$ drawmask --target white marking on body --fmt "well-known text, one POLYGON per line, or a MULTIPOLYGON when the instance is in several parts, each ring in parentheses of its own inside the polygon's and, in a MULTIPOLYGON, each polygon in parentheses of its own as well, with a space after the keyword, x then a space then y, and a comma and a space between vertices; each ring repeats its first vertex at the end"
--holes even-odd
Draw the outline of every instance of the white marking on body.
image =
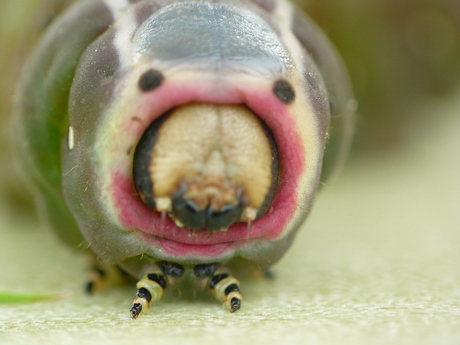
POLYGON ((291 4, 284 0, 278 0, 276 3, 276 7, 274 13, 274 14, 279 21, 284 26, 291 27, 292 25, 292 8, 291 4))
POLYGON ((278 0, 276 3, 276 8, 274 12, 274 16, 278 21, 280 25, 280 30, 281 38, 284 43, 288 49, 298 69, 302 71, 304 66, 304 50, 293 33, 292 32, 292 26, 294 11, 292 4, 285 0, 278 0))
POLYGON ((114 19, 115 21, 120 16, 120 12, 124 9, 130 5, 128 4, 130 4, 128 0, 104 0, 104 4, 108 7, 111 12, 114 19))
POLYGON ((74 147, 74 131, 72 126, 69 126, 68 129, 68 147, 69 151, 72 151, 74 147))
POLYGON ((109 8, 114 19, 116 33, 115 34, 114 45, 119 55, 120 67, 122 69, 132 66, 132 45, 131 38, 137 27, 137 21, 133 11, 125 11, 130 4, 128 0, 104 0, 105 5, 109 8))

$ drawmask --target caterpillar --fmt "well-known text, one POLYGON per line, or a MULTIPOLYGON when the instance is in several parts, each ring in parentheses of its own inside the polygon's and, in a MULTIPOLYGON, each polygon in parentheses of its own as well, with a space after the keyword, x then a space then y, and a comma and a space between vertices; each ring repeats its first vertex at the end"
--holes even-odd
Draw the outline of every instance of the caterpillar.
POLYGON ((73 2, 47 27, 27 62, 17 89, 14 113, 16 145, 21 166, 32 188, 42 215, 60 238, 74 248, 85 242, 88 251, 96 257, 88 291, 98 290, 112 276, 128 274, 138 280, 136 294, 130 311, 133 319, 148 311, 152 302, 160 298, 166 288, 180 283, 185 277, 208 289, 232 312, 239 310, 243 299, 239 282, 233 274, 240 269, 268 269, 280 259, 294 240, 297 231, 309 212, 320 182, 325 181, 345 160, 351 143, 355 105, 349 81, 341 59, 321 30, 297 8, 286 0, 202 0, 198 1, 146 0, 80 0, 73 2))

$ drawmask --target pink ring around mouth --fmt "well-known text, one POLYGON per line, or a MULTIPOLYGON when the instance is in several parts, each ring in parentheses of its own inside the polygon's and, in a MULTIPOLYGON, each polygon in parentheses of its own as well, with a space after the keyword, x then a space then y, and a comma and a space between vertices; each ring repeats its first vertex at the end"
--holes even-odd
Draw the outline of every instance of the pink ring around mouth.
POLYGON ((301 140, 296 131, 294 116, 289 113, 289 107, 279 101, 273 94, 270 87, 242 90, 237 88, 220 96, 212 88, 203 90, 203 85, 175 85, 171 82, 146 95, 141 104, 140 111, 141 125, 134 127, 132 122, 127 122, 125 128, 135 131, 139 138, 149 124, 168 110, 185 103, 245 104, 266 123, 271 130, 277 143, 280 161, 280 182, 271 206, 263 216, 252 223, 250 227, 245 223, 235 223, 225 231, 194 230, 179 227, 168 217, 162 219, 160 213, 147 207, 139 198, 134 188, 130 171, 112 171, 111 184, 113 201, 123 228, 138 231, 147 242, 154 246, 158 246, 167 253, 181 257, 193 255, 212 257, 220 255, 229 250, 235 250, 255 240, 274 240, 280 237, 295 212, 297 205, 296 189, 300 177, 304 170, 305 153, 302 148, 301 140))

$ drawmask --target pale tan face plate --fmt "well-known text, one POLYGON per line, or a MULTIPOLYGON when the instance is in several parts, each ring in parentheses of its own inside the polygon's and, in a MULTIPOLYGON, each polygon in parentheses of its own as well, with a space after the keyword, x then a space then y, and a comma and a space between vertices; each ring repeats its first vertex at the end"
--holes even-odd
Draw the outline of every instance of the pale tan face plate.
POLYGON ((173 110, 161 126, 152 152, 149 173, 153 186, 153 194, 159 211, 170 211, 170 199, 181 186, 184 190, 184 198, 193 201, 201 210, 209 206, 218 212, 227 205, 237 205, 241 199, 245 202, 242 220, 254 220, 258 210, 263 204, 273 182, 272 161, 272 148, 266 132, 259 118, 243 105, 186 104, 173 110))

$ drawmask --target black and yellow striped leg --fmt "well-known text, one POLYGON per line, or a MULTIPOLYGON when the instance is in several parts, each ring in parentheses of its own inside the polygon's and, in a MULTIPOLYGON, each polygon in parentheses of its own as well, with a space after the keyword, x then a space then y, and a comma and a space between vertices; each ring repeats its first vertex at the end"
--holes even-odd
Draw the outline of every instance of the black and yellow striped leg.
POLYGON ((232 313, 240 309, 242 300, 242 295, 239 286, 239 282, 237 279, 225 272, 223 268, 219 268, 219 264, 209 264, 205 265, 198 265, 194 267, 194 272, 197 277, 209 277, 208 287, 213 293, 216 299, 223 301, 226 308, 232 313))
POLYGON ((128 275, 124 272, 117 266, 105 263, 106 262, 99 261, 94 257, 90 257, 89 271, 87 275, 87 282, 85 286, 85 291, 91 294, 95 292, 110 286, 117 286, 125 284, 129 279, 128 275))
POLYGON ((152 302, 161 298, 166 287, 166 280, 164 275, 159 271, 158 272, 146 274, 136 285, 137 289, 136 296, 134 299, 133 304, 130 310, 133 319, 135 319, 142 313, 146 313, 149 309, 152 302))
POLYGON ((224 302, 224 306, 232 312, 232 313, 240 309, 241 305, 242 297, 239 287, 239 281, 235 278, 231 276, 226 273, 217 273, 211 278, 209 283, 209 287, 213 293, 216 298, 224 302))
POLYGON ((167 280, 172 278, 172 279, 183 276, 184 271, 183 267, 177 264, 162 261, 157 263, 157 268, 151 273, 146 274, 137 284, 137 289, 136 296, 134 299, 133 304, 130 310, 133 319, 135 319, 142 313, 146 313, 149 309, 152 302, 161 298, 167 285, 167 280))

